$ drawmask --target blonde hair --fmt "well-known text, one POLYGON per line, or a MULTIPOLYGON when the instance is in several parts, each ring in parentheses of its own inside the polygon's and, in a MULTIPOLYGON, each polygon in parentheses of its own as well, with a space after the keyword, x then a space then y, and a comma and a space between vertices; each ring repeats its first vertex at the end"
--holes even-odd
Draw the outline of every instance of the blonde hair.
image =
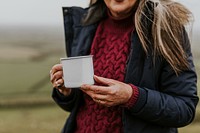
MULTIPOLYGON (((186 53, 184 49, 183 34, 185 29, 184 25, 185 26, 193 22, 193 18, 192 14, 186 7, 179 3, 172 0, 138 0, 137 9, 135 15, 135 27, 142 44, 144 50, 147 55, 152 53, 154 57, 160 56, 164 58, 171 66, 175 72, 177 74, 184 70, 188 69, 189 63, 188 65, 187 57, 186 53)), ((105 14, 105 3, 101 0, 91 0, 90 3, 91 8, 89 8, 89 11, 85 18, 84 23, 89 24, 94 23, 99 21, 103 18, 103 14, 105 14), (91 17, 96 16, 98 17, 91 17)))
POLYGON ((189 23, 193 21, 193 17, 191 12, 181 4, 171 0, 140 0, 135 16, 135 24, 137 32, 142 43, 143 48, 146 53, 148 53, 149 47, 148 43, 149 39, 145 32, 145 23, 141 20, 144 16, 152 22, 151 31, 151 35, 153 43, 153 52, 154 56, 158 55, 162 55, 171 66, 176 73, 177 74, 183 70, 188 69, 188 65, 187 56, 184 50, 183 45, 183 33, 185 29, 184 26, 188 25, 189 23), (154 14, 152 18, 146 15, 147 9, 149 13, 150 14, 154 14), (153 10, 149 8, 153 7, 153 10))

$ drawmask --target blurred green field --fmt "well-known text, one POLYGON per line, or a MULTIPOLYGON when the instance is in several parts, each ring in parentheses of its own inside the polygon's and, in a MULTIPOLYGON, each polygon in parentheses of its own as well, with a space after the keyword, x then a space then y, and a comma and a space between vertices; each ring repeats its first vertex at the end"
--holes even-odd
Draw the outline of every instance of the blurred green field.
MULTIPOLYGON (((58 41, 58 39, 52 39, 53 41, 48 40, 41 43, 36 41, 32 42, 28 40, 22 41, 18 40, 14 40, 13 44, 8 41, 6 45, 0 45, 0 69, 1 73, 0 88, 1 93, 0 94, 0 133, 59 133, 64 124, 68 113, 59 108, 53 101, 51 97, 51 85, 49 81, 49 72, 53 64, 59 63, 59 58, 65 56, 64 52, 63 43, 58 41)), ((199 133, 200 129, 200 107, 197 111, 197 116, 192 124, 186 127, 179 129, 181 133, 199 133)), ((197 69, 198 75, 200 75, 200 57, 199 53, 194 53, 195 60, 195 64, 197 69)), ((200 79, 198 79, 198 87, 200 82, 200 79)))
POLYGON ((51 105, 51 106, 36 107, 8 109, 1 109, 0 112, 0 132, 3 133, 59 133, 62 128, 65 121, 65 118, 68 114, 56 106, 51 105))

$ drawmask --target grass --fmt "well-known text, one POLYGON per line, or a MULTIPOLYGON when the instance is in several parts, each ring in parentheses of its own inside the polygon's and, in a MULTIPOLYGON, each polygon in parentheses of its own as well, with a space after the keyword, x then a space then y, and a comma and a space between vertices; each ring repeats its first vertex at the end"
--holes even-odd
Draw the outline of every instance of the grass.
POLYGON ((192 124, 183 128, 181 128, 179 129, 179 133, 199 133, 200 129, 200 124, 198 123, 194 123, 196 124, 192 124))
POLYGON ((68 114, 56 106, 55 105, 53 106, 47 106, 36 108, 26 108, 10 109, 6 109, 0 110, 0 132, 3 133, 59 133, 62 128, 66 118, 68 114))
POLYGON ((51 60, 46 62, 30 62, 12 63, 0 64, 0 69, 5 71, 1 71, 1 75, 3 75, 0 81, 1 88, 0 89, 1 90, 0 97, 0 107, 19 106, 24 106, 30 104, 30 105, 35 104, 39 105, 40 104, 49 104, 51 101, 51 85, 49 81, 49 72, 51 64, 51 60))
MULTIPOLYGON (((0 133, 47 133, 59 133, 63 126, 68 113, 63 111, 57 106, 56 106, 51 97, 52 87, 49 80, 49 72, 51 68, 54 64, 59 63, 59 58, 65 55, 61 52, 56 55, 46 55, 49 53, 39 47, 38 51, 45 51, 46 54, 42 53, 35 59, 35 54, 31 54, 25 55, 29 52, 22 52, 22 58, 18 56, 7 59, 1 58, 4 56, 1 56, 0 65, 1 74, 0 87, 1 92, 0 95, 0 133), (47 56, 44 58, 39 58, 42 56, 47 56)), ((12 44, 9 49, 13 49, 12 44)), ((49 52, 50 53, 52 48, 51 48, 49 52)))

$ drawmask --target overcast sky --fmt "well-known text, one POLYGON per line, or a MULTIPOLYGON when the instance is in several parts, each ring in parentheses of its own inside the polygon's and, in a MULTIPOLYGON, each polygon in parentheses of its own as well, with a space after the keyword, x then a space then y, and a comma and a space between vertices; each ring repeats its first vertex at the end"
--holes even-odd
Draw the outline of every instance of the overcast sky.
MULTIPOLYGON (((62 25, 62 7, 65 6, 80 6, 85 7, 89 4, 88 3, 89 0, 0 0, 0 26, 8 26, 29 25, 62 25)), ((199 9, 200 4, 200 0, 178 0, 188 7, 194 13, 195 19, 194 27, 196 28, 200 28, 200 15, 198 15, 198 12, 200 12, 200 7, 199 9)))
POLYGON ((33 25, 57 25, 62 23, 62 7, 65 6, 79 6, 86 7, 88 4, 88 0, 0 0, 0 26, 5 25, 33 25))

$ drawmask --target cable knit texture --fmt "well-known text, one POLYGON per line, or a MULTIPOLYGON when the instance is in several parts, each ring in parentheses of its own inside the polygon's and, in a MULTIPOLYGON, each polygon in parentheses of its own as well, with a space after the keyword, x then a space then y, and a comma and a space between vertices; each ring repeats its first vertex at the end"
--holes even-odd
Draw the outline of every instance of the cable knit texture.
MULTIPOLYGON (((110 16, 100 23, 97 29, 93 42, 91 50, 91 54, 93 55, 94 67, 94 71, 95 75, 102 76, 102 77, 114 79, 120 81, 124 82, 126 62, 129 54, 130 44, 130 35, 133 29, 134 29, 133 24, 132 15, 128 18, 121 20, 115 20, 110 16)), ((80 109, 77 115, 77 124, 76 133, 122 133, 123 127, 121 118, 122 114, 121 106, 109 107, 105 107, 96 103, 88 96, 84 94, 84 101, 80 108, 80 109)), ((127 106, 131 105, 129 103, 127 106)), ((131 99, 131 103, 133 102, 131 99)), ((131 98, 134 99, 136 98, 131 98)))

